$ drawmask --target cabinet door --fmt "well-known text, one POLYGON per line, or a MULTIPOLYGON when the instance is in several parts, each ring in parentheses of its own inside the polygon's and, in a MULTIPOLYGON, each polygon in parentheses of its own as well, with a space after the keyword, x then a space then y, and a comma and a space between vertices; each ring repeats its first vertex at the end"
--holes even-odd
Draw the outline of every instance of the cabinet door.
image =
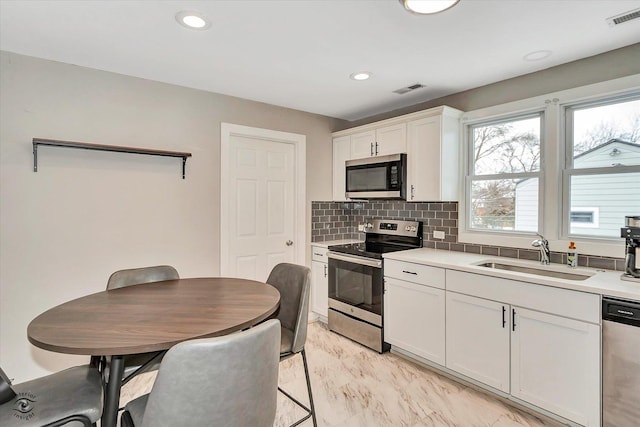
POLYGON ((385 282, 384 309, 384 337, 386 342, 436 363, 444 365, 445 361, 445 291, 443 290, 386 277, 385 282))
POLYGON ((328 264, 316 261, 312 261, 311 294, 311 308, 313 312, 322 316, 326 319, 328 315, 328 278, 327 265, 328 264))
POLYGON ((585 426, 600 426, 600 368, 599 357, 600 331, 597 325, 521 308, 514 307, 515 312, 511 346, 512 359, 511 372, 511 394, 516 397, 585 426))
POLYGON ((333 139, 333 201, 343 201, 347 200, 345 196, 346 188, 346 184, 345 179, 346 175, 345 168, 345 162, 351 158, 351 138, 349 135, 333 139))
POLYGON ((351 135, 350 154, 351 159, 357 159, 371 157, 375 155, 375 139, 376 135, 374 130, 365 132, 351 135))
POLYGON ((509 354, 510 324, 508 316, 510 307, 506 304, 446 291, 446 323, 447 327, 446 350, 446 364, 448 368, 507 393, 509 392, 509 354))
POLYGON ((441 133, 440 116, 434 116, 409 122, 408 127, 407 150, 407 184, 407 201, 434 201, 441 200, 441 133))
POLYGON ((401 153, 405 153, 407 148, 406 139, 406 124, 402 123, 377 129, 376 130, 376 138, 374 149, 374 154, 378 156, 401 153))

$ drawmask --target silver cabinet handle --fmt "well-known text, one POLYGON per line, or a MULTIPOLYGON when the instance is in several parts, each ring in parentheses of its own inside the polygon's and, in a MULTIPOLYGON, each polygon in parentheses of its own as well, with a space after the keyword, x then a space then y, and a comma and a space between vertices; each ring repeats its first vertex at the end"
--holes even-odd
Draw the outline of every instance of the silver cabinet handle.
POLYGON ((378 153, 378 147, 379 145, 377 141, 376 140, 375 147, 375 154, 377 157, 378 153))
POLYGON ((288 246, 292 246, 293 245, 293 241, 289 240, 286 242, 287 247, 288 246))
POLYGON ((408 270, 403 270, 403 273, 411 274, 413 275, 417 275, 417 273, 416 272, 406 271, 408 270))
POLYGON ((324 268, 324 276, 326 279, 327 275, 327 266, 325 263, 324 268))
POLYGON ((411 188, 411 198, 413 201, 414 197, 414 186, 412 183, 411 188))
POLYGON ((374 155, 373 150, 373 143, 370 143, 370 155, 372 156, 374 155))

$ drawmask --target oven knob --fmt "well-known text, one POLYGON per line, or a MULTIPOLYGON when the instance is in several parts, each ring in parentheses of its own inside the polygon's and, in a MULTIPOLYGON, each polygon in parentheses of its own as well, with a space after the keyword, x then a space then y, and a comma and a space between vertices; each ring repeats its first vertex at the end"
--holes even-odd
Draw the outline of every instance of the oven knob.
POLYGON ((418 229, 414 226, 411 226, 410 231, 412 232, 414 232, 418 229))
POLYGON ((365 228, 368 229, 372 229, 373 227, 374 226, 370 223, 366 223, 365 228))
POLYGON ((411 227, 410 226, 406 226, 405 229, 405 231, 409 232, 410 230, 411 232, 411 227))

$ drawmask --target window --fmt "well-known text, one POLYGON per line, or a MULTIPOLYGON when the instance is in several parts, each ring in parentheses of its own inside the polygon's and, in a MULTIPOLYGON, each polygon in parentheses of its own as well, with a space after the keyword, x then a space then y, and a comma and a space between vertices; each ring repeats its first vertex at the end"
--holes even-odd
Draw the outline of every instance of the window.
POLYGON ((467 202, 468 228, 472 230, 485 231, 538 232, 538 227, 541 162, 541 133, 543 118, 541 112, 524 116, 512 117, 498 121, 480 122, 469 126, 469 143, 467 190, 467 202))
POLYGON ((565 106, 565 156, 563 204, 564 234, 569 237, 612 238, 620 238, 620 228, 624 226, 624 216, 640 213, 640 93, 631 96, 612 98, 565 106))
POLYGON ((593 228, 599 226, 599 208, 589 207, 590 208, 581 207, 576 208, 572 208, 570 212, 570 223, 571 227, 575 228, 586 227, 593 228))

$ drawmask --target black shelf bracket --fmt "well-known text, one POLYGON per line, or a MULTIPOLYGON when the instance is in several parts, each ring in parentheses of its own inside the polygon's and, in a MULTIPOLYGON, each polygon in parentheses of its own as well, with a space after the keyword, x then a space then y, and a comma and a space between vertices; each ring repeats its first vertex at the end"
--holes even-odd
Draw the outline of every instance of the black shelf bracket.
POLYGON ((32 140, 33 146, 34 172, 37 172, 38 161, 37 154, 37 149, 40 145, 45 146, 69 148, 80 149, 115 152, 137 154, 170 157, 175 157, 182 158, 182 178, 185 179, 186 171, 186 164, 187 158, 193 155, 188 152, 180 152, 140 148, 117 146, 89 143, 36 138, 32 140))

